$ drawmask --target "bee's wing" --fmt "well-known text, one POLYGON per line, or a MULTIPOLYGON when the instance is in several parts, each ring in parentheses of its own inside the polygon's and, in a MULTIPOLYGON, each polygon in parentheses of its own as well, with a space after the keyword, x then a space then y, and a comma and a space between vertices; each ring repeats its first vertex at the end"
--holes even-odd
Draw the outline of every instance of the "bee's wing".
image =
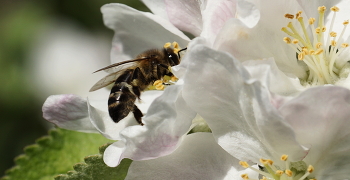
POLYGON ((119 77, 122 72, 125 72, 121 70, 122 71, 120 71, 113 73, 110 74, 101 79, 96 83, 95 83, 89 91, 90 92, 94 91, 109 85, 110 84, 114 82, 115 82, 115 80, 119 77))
POLYGON ((121 62, 110 65, 106 67, 100 69, 94 72, 94 73, 97 72, 104 70, 105 70, 108 72, 112 72, 112 73, 106 76, 93 85, 91 89, 89 91, 91 92, 107 86, 112 83, 119 77, 122 72, 125 72, 122 70, 128 67, 133 66, 134 66, 137 61, 141 61, 143 60, 150 59, 149 57, 145 57, 143 58, 135 59, 121 62))

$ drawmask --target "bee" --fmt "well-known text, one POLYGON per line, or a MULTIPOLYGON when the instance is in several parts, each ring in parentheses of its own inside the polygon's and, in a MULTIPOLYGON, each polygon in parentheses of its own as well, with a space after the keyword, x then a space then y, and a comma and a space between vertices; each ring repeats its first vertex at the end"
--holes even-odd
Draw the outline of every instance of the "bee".
POLYGON ((108 103, 108 108, 109 114, 112 120, 117 123, 124 118, 132 111, 137 122, 141 125, 143 125, 142 120, 143 114, 135 104, 136 99, 140 100, 140 94, 144 91, 157 80, 161 80, 165 76, 173 76, 170 67, 180 64, 180 52, 185 50, 188 48, 180 49, 182 50, 177 49, 178 45, 177 43, 173 43, 174 49, 170 47, 169 43, 161 49, 150 49, 140 54, 134 59, 116 63, 95 71, 94 73, 104 70, 116 69, 114 72, 106 76, 97 82, 90 90, 90 92, 94 91, 114 83, 109 96, 108 103), (123 66, 127 65, 127 67, 123 66))

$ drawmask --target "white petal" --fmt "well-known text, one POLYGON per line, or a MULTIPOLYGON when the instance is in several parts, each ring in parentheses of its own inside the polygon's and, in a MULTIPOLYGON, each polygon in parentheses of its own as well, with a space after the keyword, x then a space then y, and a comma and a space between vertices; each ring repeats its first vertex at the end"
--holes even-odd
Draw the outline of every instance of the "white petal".
MULTIPOLYGON (((203 180, 218 179, 241 179, 240 175, 244 173, 238 163, 239 161, 223 150, 215 141, 210 133, 194 133, 185 137, 179 148, 170 155, 151 160, 137 161, 133 161, 129 169, 126 179, 143 179, 147 180, 182 179, 190 180, 199 179, 203 180)), ((249 175, 251 178, 258 177, 257 173, 249 175)))
POLYGON ((296 61, 295 51, 283 42, 283 38, 288 35, 281 31, 281 28, 287 25, 289 21, 283 16, 289 12, 296 12, 302 8, 295 2, 291 1, 282 0, 271 3, 259 3, 259 9, 261 18, 257 25, 250 29, 245 23, 237 19, 230 19, 222 29, 219 34, 215 42, 215 48, 224 51, 229 52, 241 61, 265 58, 274 57, 277 65, 283 72, 294 74, 301 78, 306 77, 305 71, 303 66, 298 63, 297 59, 296 61))
POLYGON ((121 160, 121 155, 124 149, 125 145, 123 141, 118 141, 108 146, 104 152, 103 159, 106 164, 111 167, 115 167, 119 165, 119 164, 122 159, 121 160))
POLYGON ((175 85, 167 87, 162 96, 154 100, 147 113, 146 117, 143 118, 144 126, 137 125, 128 127, 121 131, 120 135, 126 146, 122 155, 118 154, 115 154, 116 157, 110 157, 113 159, 118 159, 129 158, 135 160, 151 159, 169 154, 175 150, 179 145, 183 137, 190 129, 192 122, 196 115, 194 111, 189 108, 182 97, 182 86, 175 85))
POLYGON ((71 94, 65 94, 63 95, 53 95, 47 98, 42 108, 43 113, 43 117, 50 122, 55 124, 61 128, 85 132, 97 132, 93 125, 90 122, 88 115, 88 109, 86 100, 79 97, 79 96, 71 94))
POLYGON ((332 177, 335 179, 341 179, 350 176, 348 169, 350 168, 350 142, 350 91, 344 88, 328 86, 329 87, 322 87, 309 89, 296 98, 290 101, 280 108, 281 113, 291 125, 296 133, 297 140, 302 144, 310 148, 310 151, 306 157, 305 161, 311 164, 315 167, 315 171, 320 179, 328 177, 332 177))
POLYGON ((247 27, 251 28, 255 26, 258 22, 260 18, 260 12, 258 8, 257 9, 256 4, 243 0, 238 0, 237 3, 237 11, 236 18, 237 18, 243 22, 247 27))
POLYGON ((202 30, 202 17, 200 7, 200 1, 176 0, 178 1, 166 0, 142 0, 152 11, 153 13, 162 17, 168 20, 179 29, 190 33, 195 36, 199 36, 202 30))
POLYGON ((292 157, 301 158, 306 154, 299 144, 295 141, 292 129, 285 123, 276 110, 271 104, 268 96, 269 92, 257 81, 251 80, 247 71, 242 67, 238 61, 228 54, 212 50, 202 45, 198 45, 193 47, 184 57, 192 60, 192 64, 189 65, 185 79, 183 95, 190 106, 193 109, 206 120, 219 144, 228 152, 236 158, 244 160, 254 160, 255 162, 262 157, 278 157, 283 153, 293 154, 292 157))
POLYGON ((176 28, 169 22, 162 18, 149 13, 142 12, 121 4, 106 4, 101 9, 103 16, 105 25, 115 31, 112 47, 111 57, 112 63, 118 62, 122 60, 134 58, 135 57, 142 52, 151 48, 162 48, 166 42, 170 42, 177 41, 181 47, 186 47, 189 40, 181 31, 176 28))
POLYGON ((262 82, 267 82, 270 91, 277 94, 286 96, 295 95, 301 92, 306 89, 300 83, 299 79, 296 76, 292 75, 286 76, 288 75, 284 74, 281 70, 279 70, 273 58, 269 58, 267 59, 246 61, 242 63, 244 66, 249 72, 253 79, 254 78, 259 80, 262 82))

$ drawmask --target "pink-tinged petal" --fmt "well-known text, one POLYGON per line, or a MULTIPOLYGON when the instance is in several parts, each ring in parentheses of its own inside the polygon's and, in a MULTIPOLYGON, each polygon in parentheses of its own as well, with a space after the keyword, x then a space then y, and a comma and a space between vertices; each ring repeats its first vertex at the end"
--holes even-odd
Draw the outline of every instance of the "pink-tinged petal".
MULTIPOLYGON (((129 126, 135 125, 139 125, 134 117, 133 113, 131 111, 128 116, 121 120, 117 123, 110 118, 107 104, 109 95, 109 90, 107 94, 106 92, 101 98, 101 100, 97 101, 89 102, 89 113, 92 123, 100 133, 109 139, 116 140, 120 140, 121 138, 119 134, 123 129, 129 126)), ((164 91, 157 91, 146 91, 141 94, 141 101, 136 101, 135 103, 144 115, 146 115, 147 111, 154 99, 160 96, 164 91)))
POLYGON ((280 95, 288 96, 295 95, 306 89, 302 86, 299 79, 295 76, 291 75, 288 76, 281 71, 277 66, 273 58, 267 58, 269 59, 253 60, 249 60, 242 63, 245 68, 247 69, 250 74, 252 78, 260 80, 262 82, 266 82, 268 87, 271 92, 276 93, 280 95))
POLYGON ((270 102, 269 93, 265 87, 258 81, 251 79, 249 74, 238 61, 228 54, 213 50, 203 45, 198 45, 192 47, 183 60, 190 59, 192 63, 189 64, 184 80, 184 86, 183 95, 189 105, 200 115, 205 119, 212 131, 215 138, 222 147, 233 156, 242 160, 251 160, 258 163, 259 158, 264 157, 275 159, 284 153, 290 154, 294 158, 299 160, 305 156, 305 152, 295 139, 293 130, 285 123, 280 115, 270 102))
MULTIPOLYGON (((125 143, 125 147, 123 148, 123 152, 120 156, 120 153, 113 155, 112 159, 118 159, 129 158, 135 160, 142 160, 151 159, 170 154, 177 148, 182 140, 183 136, 185 136, 190 129, 192 122, 196 115, 196 114, 186 103, 182 97, 182 86, 175 85, 167 87, 163 94, 152 103, 145 117, 143 118, 144 126, 129 126, 119 133, 125 143)), ((116 165, 120 162, 115 162, 107 165, 116 165)))
POLYGON ((280 112, 285 118, 295 131, 297 140, 302 144, 310 148, 310 152, 306 157, 305 161, 313 165, 318 178, 325 179, 332 177, 335 179, 341 179, 350 177, 350 155, 350 91, 344 88, 328 86, 309 89, 296 98, 290 101, 280 108, 280 112))
MULTIPOLYGON (((195 133, 186 136, 180 146, 170 155, 151 160, 137 161, 133 161, 129 169, 126 179, 162 180, 169 179, 184 179, 188 180, 201 179, 203 180, 208 179, 241 179, 241 174, 248 173, 239 165, 239 161, 222 149, 215 141, 211 133, 195 133)), ((250 172, 248 177, 257 178, 259 174, 250 172)))
POLYGON ((201 5, 199 1, 177 0, 178 1, 169 0, 165 0, 165 4, 167 13, 169 18, 169 21, 173 24, 178 28, 183 31, 189 32, 195 36, 199 36, 202 31, 202 16, 200 7, 201 5))
POLYGON ((91 123, 88 116, 88 109, 86 100, 79 97, 79 96, 71 94, 65 94, 63 95, 53 95, 47 98, 42 108, 43 113, 43 117, 50 122, 56 124, 58 127, 70 130, 74 130, 84 132, 97 132, 93 125, 91 123))
POLYGON ((184 34, 169 22, 158 16, 152 14, 139 11, 122 4, 107 4, 101 8, 105 25, 116 32, 115 33, 112 45, 111 58, 112 63, 118 62, 127 59, 135 58, 140 53, 151 48, 162 48, 166 42, 171 42, 175 41, 179 43, 181 47, 186 47, 189 40, 184 34))
POLYGON ((120 161, 122 160, 121 158, 121 154, 123 153, 125 145, 123 141, 118 141, 108 146, 104 152, 103 159, 106 164, 111 167, 115 167, 119 165, 120 161))
POLYGON ((210 0, 212 1, 207 1, 202 11, 203 21, 203 30, 201 34, 201 37, 205 37, 206 38, 212 43, 213 43, 216 37, 216 36, 229 19, 234 18, 236 13, 236 1, 234 0, 210 0))

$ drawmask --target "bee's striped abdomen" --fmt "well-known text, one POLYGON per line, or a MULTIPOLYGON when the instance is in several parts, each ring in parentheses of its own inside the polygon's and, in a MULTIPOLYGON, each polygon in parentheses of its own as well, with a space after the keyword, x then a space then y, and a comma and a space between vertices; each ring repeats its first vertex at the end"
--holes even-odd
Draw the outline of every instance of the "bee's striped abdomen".
POLYGON ((127 70, 117 78, 113 87, 112 87, 110 95, 108 101, 108 107, 110 116, 114 122, 118 122, 122 119, 126 117, 133 108, 136 97, 134 93, 130 91, 130 84, 132 80, 133 70, 134 69, 130 69, 128 70, 127 70))

